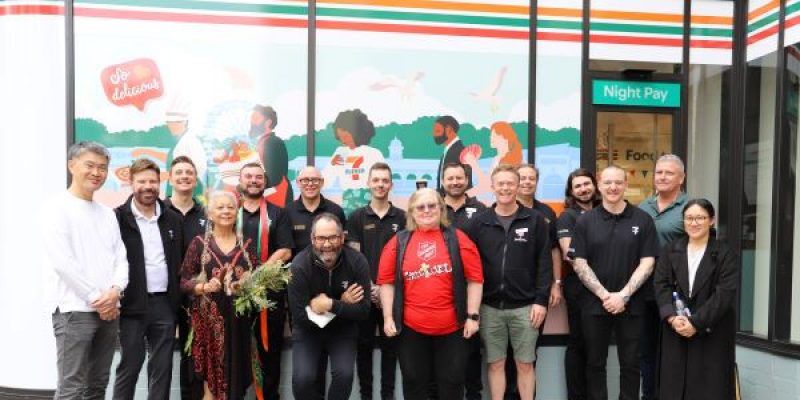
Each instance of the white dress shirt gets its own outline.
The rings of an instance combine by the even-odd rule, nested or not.
[[[46,213],[43,222],[45,263],[45,295],[48,312],[53,313],[58,306],[60,312],[90,312],[95,311],[90,304],[113,286],[117,286],[121,291],[126,288],[128,281],[128,265],[125,247],[121,239],[119,226],[114,213],[111,209],[97,202],[80,199],[67,191],[57,196],[50,206],[50,212]]]
[[[693,295],[693,288],[696,275],[700,263],[702,259],[707,246],[704,246],[703,248],[695,250],[687,249],[688,273],[689,284],[689,288],[690,296]]]
[[[131,203],[131,208],[141,235],[143,246],[147,287],[148,293],[153,293],[166,292],[168,287],[168,273],[163,244],[158,224],[158,218],[161,213],[160,204],[156,202],[154,215],[148,219],[137,209],[135,199]]]

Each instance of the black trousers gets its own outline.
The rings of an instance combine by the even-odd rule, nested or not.
[[[132,317],[128,316],[120,318],[119,327],[119,335],[121,354],[120,362],[116,370],[116,377],[113,394],[113,398],[125,400],[134,398],[136,383],[145,358],[145,339],[149,345],[147,370],[148,382],[148,400],[164,400],[169,399],[172,371],[172,361],[175,339],[176,317],[168,296],[164,295],[148,297],[148,311],[146,315]]]
[[[279,393],[281,370],[281,357],[284,341],[284,329],[286,321],[286,310],[280,306],[275,309],[267,312],[268,351],[264,351],[260,327],[260,323],[261,313],[255,318],[254,327],[254,337],[257,342],[256,347],[258,356],[262,363],[262,391],[264,396],[264,400],[277,400],[280,398]]]
[[[361,399],[372,399],[373,389],[373,354],[376,342],[381,350],[381,387],[380,394],[382,399],[392,399],[394,392],[397,360],[395,339],[386,337],[383,328],[382,310],[372,305],[369,319],[359,322],[359,335],[357,349],[357,370],[360,386]],[[376,328],[379,334],[375,336]]]
[[[631,315],[626,312],[615,316],[610,314],[600,315],[593,315],[584,311],[582,318],[583,330],[587,354],[587,391],[589,400],[608,400],[606,365],[612,331],[615,333],[620,369],[620,391],[619,400],[638,400],[640,384],[639,353],[640,349],[641,321],[641,315]]]
[[[569,331],[564,363],[567,389],[568,400],[584,400],[587,398],[586,387],[586,354],[581,319],[580,298],[585,288],[575,274],[571,273],[565,277],[563,283],[564,295],[566,302]]]
[[[657,399],[656,381],[657,359],[661,325],[659,310],[656,301],[645,301],[645,310],[642,319],[641,350],[640,365],[642,381],[642,400],[653,400]],[[643,289],[647,288],[646,285]]]
[[[299,329],[295,326],[292,337],[293,341],[292,356],[292,390],[295,399],[312,400],[322,399],[335,400],[347,400],[351,393],[358,335],[357,327],[339,327],[335,330],[315,330]],[[321,354],[328,354],[331,366],[331,383],[326,397],[319,390],[318,368]]]
[[[464,387],[465,369],[467,357],[467,340],[463,338],[463,330],[459,329],[448,335],[435,336],[419,333],[405,325],[399,336],[397,351],[402,376],[403,394],[405,400],[427,400],[429,396],[430,383],[435,380],[438,398],[443,400],[456,399],[462,399],[464,395]]]

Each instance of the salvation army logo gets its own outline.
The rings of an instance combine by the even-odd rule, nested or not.
[[[437,251],[436,242],[430,241],[426,241],[428,242],[423,242],[419,243],[417,252],[417,256],[424,261],[428,261],[435,257]]]
[[[163,96],[163,83],[158,66],[152,59],[141,58],[107,67],[101,73],[101,82],[107,98],[111,103],[121,107],[128,105],[132,105],[142,112],[145,105],[149,100]]]

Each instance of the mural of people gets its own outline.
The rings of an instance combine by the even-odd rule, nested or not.
[[[375,133],[374,123],[359,109],[355,109],[340,112],[334,122],[335,137],[343,145],[338,147],[333,154],[329,165],[323,167],[322,173],[328,188],[338,183],[343,191],[341,206],[348,216],[352,211],[369,203],[370,195],[367,186],[367,179],[368,171],[375,162],[384,162],[383,154],[369,144]]]
[[[197,176],[197,185],[193,194],[195,196],[202,196],[204,191],[207,174],[208,165],[205,149],[202,143],[195,133],[189,130],[189,113],[186,106],[176,103],[171,106],[166,113],[166,125],[171,134],[178,140],[175,147],[170,150],[167,156],[166,165],[170,165],[171,161],[180,156],[185,156],[190,158],[196,166]],[[170,184],[167,184],[166,193],[168,197],[172,195],[172,188]]]
[[[472,168],[478,182],[475,191],[479,193],[491,190],[491,182],[490,175],[492,170],[498,165],[503,164],[518,165],[522,163],[523,159],[522,145],[512,127],[509,123],[503,121],[499,121],[491,124],[490,135],[490,147],[495,150],[497,154],[494,159],[491,166],[484,172],[477,163],[480,157],[480,151],[473,150],[472,146],[468,146],[461,157],[461,161]]]
[[[278,120],[276,111],[271,106],[255,105],[251,115],[249,136],[254,147],[258,152],[260,160],[264,168],[267,179],[267,201],[282,207],[293,199],[292,189],[287,178],[288,168],[288,155],[286,146],[284,141],[274,133],[274,129],[277,125]]]
[[[438,145],[443,145],[445,148],[437,170],[437,180],[435,189],[441,193],[443,190],[441,179],[444,165],[451,163],[459,163],[461,154],[465,147],[460,138],[457,136],[460,125],[458,121],[452,116],[447,115],[439,117],[434,123],[432,134],[434,142]],[[471,168],[469,165],[466,170],[467,180],[467,189],[472,188],[472,175]]]

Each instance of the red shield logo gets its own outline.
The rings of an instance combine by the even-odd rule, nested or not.
[[[424,242],[420,242],[418,246],[417,255],[422,260],[427,262],[436,256],[437,250],[436,242],[432,241],[428,241]]]

